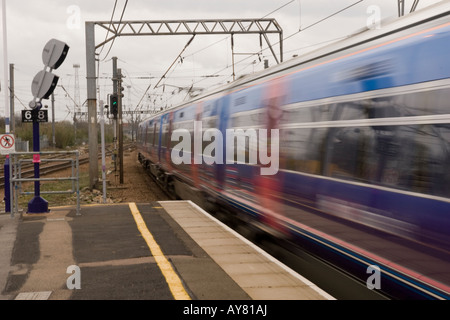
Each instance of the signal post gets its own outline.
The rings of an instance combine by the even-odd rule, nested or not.
[[[42,54],[42,58],[44,65],[44,69],[35,76],[32,83],[31,89],[33,96],[33,100],[29,103],[29,107],[33,110],[23,110],[22,117],[28,118],[29,122],[33,122],[33,152],[36,152],[33,156],[34,172],[34,178],[39,179],[40,175],[39,169],[40,159],[40,145],[40,136],[39,129],[40,119],[45,119],[45,110],[41,110],[42,106],[41,99],[48,99],[51,95],[56,87],[59,77],[53,74],[52,71],[60,66],[66,58],[69,48],[65,43],[55,39],[51,39],[45,46]],[[48,202],[40,196],[40,182],[36,179],[35,184],[35,196],[28,204],[28,213],[44,213],[48,212]]]
[[[115,155],[119,154],[115,158],[115,169],[117,174],[117,158],[119,161],[119,170],[120,174],[119,179],[120,184],[124,184],[123,165],[123,136],[122,113],[122,103],[123,93],[122,78],[123,78],[121,70],[117,68],[117,57],[112,57],[113,63],[113,93],[110,97],[110,111],[113,116],[115,123],[115,151]]]

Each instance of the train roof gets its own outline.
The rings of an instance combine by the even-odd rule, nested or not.
[[[265,77],[278,74],[283,71],[309,62],[315,60],[340,52],[365,43],[369,43],[373,41],[409,28],[416,25],[446,16],[450,15],[450,0],[446,0],[411,13],[403,17],[388,21],[382,22],[382,27],[378,29],[374,29],[364,28],[350,35],[344,39],[339,40],[330,44],[286,61],[282,63],[254,74],[243,77],[229,84],[228,87],[233,88],[252,81]]]
[[[150,117],[151,118],[160,113],[163,113],[169,110],[174,110],[220,93],[229,91],[241,86],[264,78],[269,79],[277,76],[284,71],[300,65],[308,63],[351,48],[357,46],[362,45],[409,28],[430,21],[450,15],[450,0],[445,0],[416,11],[403,17],[394,19],[390,21],[382,21],[382,28],[376,29],[364,28],[350,35],[344,39],[339,40],[333,43],[304,54],[281,63],[277,65],[252,74],[243,76],[234,81],[207,91],[185,102],[171,108],[162,111]]]

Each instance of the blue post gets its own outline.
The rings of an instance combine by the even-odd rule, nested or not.
[[[28,213],[45,213],[49,212],[48,207],[48,202],[44,199],[40,197],[40,182],[35,180],[35,195],[33,199],[28,203]],[[39,122],[35,121],[33,123],[33,152],[40,152]],[[40,177],[39,168],[40,156],[38,155],[37,157],[33,157],[34,167],[34,176],[36,180]]]
[[[9,170],[10,162],[9,155],[6,155],[6,157],[4,167],[4,180],[5,185],[4,189],[5,199],[4,197],[5,203],[5,212],[11,212],[10,195],[10,179]]]

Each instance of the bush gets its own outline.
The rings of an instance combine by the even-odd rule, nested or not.
[[[55,122],[55,141],[57,149],[62,149],[73,148],[84,143],[89,144],[88,123],[86,122],[77,122],[76,126],[71,122],[67,121]],[[22,123],[20,118],[16,116],[15,136],[20,138],[24,141],[29,141],[29,147],[32,151],[33,135],[33,127],[32,123]],[[52,145],[52,122],[47,123],[41,123],[39,128],[40,136],[46,135],[50,142],[50,148]],[[105,143],[113,143],[113,127],[109,124],[105,124]],[[4,118],[0,118],[0,133],[5,133],[5,123]],[[98,125],[98,141],[100,144],[100,125]]]

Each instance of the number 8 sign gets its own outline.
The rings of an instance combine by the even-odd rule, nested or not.
[[[48,122],[48,112],[49,111],[40,109],[40,110],[35,109],[33,110],[22,110],[22,122]]]

